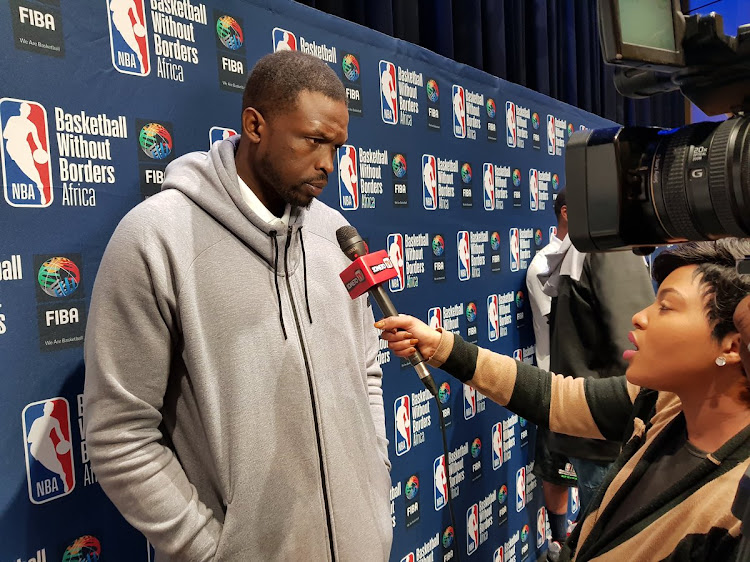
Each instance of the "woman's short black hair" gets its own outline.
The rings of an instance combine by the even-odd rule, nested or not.
[[[746,295],[750,294],[750,276],[742,276],[737,273],[736,266],[738,260],[750,255],[750,239],[725,238],[712,242],[690,242],[667,249],[658,255],[653,261],[653,277],[660,285],[668,275],[679,267],[690,265],[697,265],[696,275],[701,275],[701,284],[704,288],[704,296],[707,300],[707,317],[713,327],[712,336],[718,341],[731,332],[737,331],[733,321],[733,315],[737,305]]]
[[[294,109],[299,93],[304,90],[321,93],[336,101],[347,102],[344,86],[334,70],[327,64],[315,56],[298,51],[279,51],[265,56],[258,60],[249,76],[243,95],[242,111],[251,106],[268,118],[279,112],[286,112]]]

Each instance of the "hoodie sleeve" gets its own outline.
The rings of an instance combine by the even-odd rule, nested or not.
[[[85,339],[85,364],[84,414],[88,449],[94,471],[103,489],[128,522],[144,534],[159,551],[181,561],[201,561],[213,559],[222,529],[221,524],[200,500],[177,458],[164,443],[165,439],[159,428],[162,421],[161,410],[169,376],[173,350],[178,341],[177,289],[166,246],[153,234],[160,218],[140,209],[125,217],[114,234],[104,254],[94,286]]]
[[[371,414],[374,422],[378,449],[385,465],[390,472],[391,463],[388,457],[388,440],[386,436],[385,418],[382,385],[382,370],[377,360],[379,348],[379,331],[374,328],[374,318],[371,306],[364,306],[363,321],[363,332],[366,344],[365,349],[365,355],[367,378],[367,387]],[[362,301],[369,302],[369,296],[367,300]]]

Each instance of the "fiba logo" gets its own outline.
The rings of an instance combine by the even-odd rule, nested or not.
[[[342,60],[342,71],[346,79],[352,82],[356,82],[359,78],[360,74],[360,66],[358,61],[354,54],[349,53],[344,56]]]
[[[71,441],[70,411],[68,401],[61,396],[28,404],[23,410],[22,415],[25,449],[25,455],[29,500],[35,504],[41,504],[69,494],[75,488],[75,477]]]
[[[549,229],[549,235],[550,241],[554,235],[555,238],[556,236],[557,238],[557,227],[555,226],[551,226]]]
[[[519,512],[523,510],[526,504],[526,471],[525,467],[520,467],[516,473],[516,511]]]
[[[101,555],[101,548],[100,541],[95,537],[90,535],[86,535],[78,538],[66,548],[62,558],[62,562],[98,562]]]
[[[492,562],[504,562],[504,549],[502,545],[495,550],[493,554],[493,558]]]
[[[434,502],[435,510],[438,511],[445,507],[448,498],[447,481],[447,476],[445,464],[445,455],[440,455],[434,460],[433,465],[434,487]]]
[[[402,178],[406,175],[407,169],[407,164],[405,156],[401,154],[396,154],[393,158],[391,163],[394,176],[397,178]]]
[[[412,445],[411,420],[410,398],[405,395],[396,399],[394,403],[395,433],[395,449],[398,457],[409,451]]]
[[[114,68],[119,72],[139,76],[146,76],[150,73],[149,44],[147,33],[147,21],[145,15],[145,0],[108,0],[108,20],[112,62]]]
[[[555,119],[553,115],[547,114],[547,146],[548,154],[555,155],[556,151],[555,124]]]
[[[416,497],[419,490],[419,481],[417,475],[412,475],[407,481],[405,485],[405,496],[407,500],[412,500]]]
[[[217,35],[222,44],[227,48],[231,50],[237,50],[244,44],[243,33],[240,24],[232,17],[228,15],[224,15],[217,19],[216,28]]]
[[[442,405],[446,404],[450,397],[451,391],[450,386],[448,382],[443,382],[439,388],[438,393],[439,400]]]
[[[454,542],[454,530],[452,526],[448,526],[444,531],[442,535],[442,545],[444,549],[450,549]]]
[[[340,206],[342,210],[357,210],[359,201],[359,186],[357,172],[357,153],[355,148],[350,145],[343,145],[338,150],[338,164],[339,192]]]
[[[478,508],[478,504],[472,504],[467,511],[466,517],[467,537],[467,554],[470,555],[476,551],[479,545],[479,529]]]
[[[483,163],[483,182],[484,204],[484,209],[487,211],[491,211],[495,209],[495,184],[494,165],[490,163]]]
[[[534,241],[537,248],[541,247],[543,243],[543,235],[541,229],[536,229],[534,233]]]
[[[520,535],[521,540],[525,543],[528,539],[529,532],[529,528],[528,524],[524,524],[524,525],[521,530]]]
[[[37,278],[40,288],[49,296],[58,298],[63,297],[67,297],[73,294],[79,286],[81,277],[79,269],[73,261],[65,257],[53,257],[43,263],[38,272]]]
[[[227,139],[239,133],[233,129],[229,128],[214,126],[209,129],[209,146],[213,145],[215,142],[219,142]]]
[[[453,133],[456,138],[466,138],[466,135],[465,95],[464,89],[462,86],[454,84],[452,88],[453,121]]]
[[[397,273],[397,276],[389,280],[389,289],[392,293],[401,291],[405,288],[404,253],[403,236],[398,233],[388,234],[387,241],[387,250],[391,261]]]
[[[516,107],[514,103],[510,101],[506,101],[506,142],[508,147],[515,148],[517,144],[516,113]]]
[[[432,251],[434,256],[439,257],[443,256],[445,249],[445,243],[443,238],[441,234],[436,234],[433,238],[431,244]]]
[[[490,241],[491,247],[493,251],[498,251],[500,248],[500,237],[499,233],[495,231],[491,233]]]
[[[537,211],[539,203],[539,189],[538,182],[539,178],[538,174],[538,170],[534,169],[529,169],[529,182],[530,204],[530,211]]]
[[[463,184],[467,184],[471,183],[472,177],[472,172],[471,165],[467,162],[462,164],[461,171],[461,177]]]
[[[574,126],[573,124],[569,122],[567,125],[567,134],[569,138],[573,133],[574,131]]]
[[[488,118],[493,119],[495,118],[496,114],[496,106],[495,102],[492,98],[488,98],[486,102],[486,110]]]
[[[472,458],[474,458],[474,459],[478,458],[481,452],[481,440],[477,437],[472,441],[471,450],[470,448]]]
[[[466,310],[465,312],[466,318],[469,323],[473,323],[476,321],[477,313],[477,305],[473,302],[469,302],[466,306]]]
[[[552,177],[551,181],[552,187],[554,191],[557,191],[559,187],[559,178],[558,174],[553,174]]]
[[[2,151],[4,197],[8,204],[15,207],[41,208],[49,206],[53,201],[52,172],[50,162],[48,127],[46,110],[41,104],[32,101],[3,97],[0,101],[0,126],[2,133],[0,144]]]
[[[509,231],[509,240],[510,262],[510,271],[517,272],[520,268],[520,251],[519,228],[511,228]]]
[[[495,341],[499,339],[499,308],[498,297],[496,294],[488,295],[487,302],[488,328],[488,337],[489,341]]]
[[[537,522],[536,545],[539,549],[546,541],[546,526],[547,524],[546,511],[544,506],[541,506],[537,512]]]
[[[458,275],[459,281],[464,281],[469,280],[471,276],[470,261],[470,240],[468,231],[463,230],[457,233]]]
[[[538,113],[534,112],[532,115],[532,125],[534,130],[538,130],[540,126],[540,117]]]
[[[440,307],[433,307],[428,310],[427,320],[427,324],[433,329],[442,328],[443,326],[442,311]]]
[[[273,50],[274,52],[281,51],[293,51],[297,50],[297,40],[295,34],[289,31],[277,27],[272,30]]]
[[[476,399],[476,392],[474,388],[468,385],[464,384],[463,387],[463,392],[464,418],[467,420],[473,418],[476,414],[477,410]]]
[[[503,441],[502,434],[502,423],[498,422],[492,426],[492,462],[493,470],[497,470],[503,465],[503,449],[502,445]]]
[[[172,138],[168,130],[163,125],[153,122],[145,124],[141,129],[139,135],[139,144],[144,154],[153,159],[158,160],[162,160],[166,158],[171,154],[173,147],[173,143]]]
[[[396,73],[394,64],[388,61],[380,60],[379,63],[380,89],[381,113],[381,117],[384,123],[394,125],[398,123],[399,118],[398,107],[397,90]]]

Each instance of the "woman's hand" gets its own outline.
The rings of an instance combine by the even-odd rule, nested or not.
[[[401,315],[385,318],[375,323],[375,327],[383,330],[381,337],[388,342],[389,347],[397,356],[405,358],[411,355],[418,349],[426,360],[433,356],[440,342],[441,333],[412,316],[400,314]]]
[[[750,295],[744,298],[738,305],[733,316],[734,323],[740,334],[742,345],[741,344],[740,354],[746,375],[750,378],[750,350],[747,345],[750,345]]]

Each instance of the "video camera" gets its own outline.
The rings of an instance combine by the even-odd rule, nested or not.
[[[684,16],[677,0],[599,0],[597,5],[601,43],[605,62],[616,65],[615,84],[621,94],[631,97],[645,97],[677,89],[708,115],[733,114],[727,121],[698,123],[671,130],[649,127],[618,127],[574,132],[566,147],[567,202],[570,238],[578,250],[585,252],[633,248],[637,253],[648,254],[656,246],[695,240],[711,240],[726,236],[750,237],[750,117],[744,115],[750,108],[750,24],[739,27],[736,37],[724,35],[722,17],[716,14]]]

